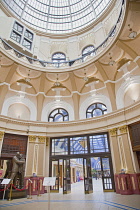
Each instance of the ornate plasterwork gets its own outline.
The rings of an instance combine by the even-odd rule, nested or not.
[[[4,132],[2,131],[0,131],[0,141],[2,141],[4,136]]]
[[[38,136],[38,142],[41,143],[45,143],[46,137],[47,136]]]
[[[110,136],[116,136],[117,134],[117,130],[119,129],[116,128],[111,129],[109,130]]]
[[[119,127],[120,134],[128,133],[127,132],[127,125],[126,125]]]
[[[49,139],[50,138],[46,137],[46,146],[50,145],[49,144]]]
[[[31,136],[33,135],[29,136],[29,142],[31,142],[35,143],[36,139],[36,136]]]
[[[9,107],[13,104],[18,103],[20,103],[28,107],[30,111],[30,120],[36,121],[34,120],[36,120],[37,112],[35,104],[29,99],[25,97],[24,98],[16,96],[14,96],[9,98],[8,98],[4,101],[1,114],[7,116]]]

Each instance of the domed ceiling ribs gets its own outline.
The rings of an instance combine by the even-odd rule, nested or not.
[[[74,63],[75,66],[62,66],[62,68],[56,68],[52,65],[50,69],[47,65],[43,70],[38,66],[31,65],[25,64],[23,59],[23,64],[20,63],[21,60],[18,57],[16,63],[13,63],[13,53],[2,54],[3,58],[2,64],[0,72],[2,76],[1,78],[0,95],[1,96],[0,109],[1,110],[4,100],[11,97],[17,97],[17,93],[21,91],[18,86],[15,85],[16,81],[20,81],[28,76],[31,80],[30,82],[32,86],[31,90],[26,90],[25,98],[31,101],[34,105],[37,111],[37,115],[36,119],[39,121],[43,120],[41,114],[43,109],[49,104],[55,104],[55,106],[59,105],[68,104],[71,106],[75,116],[74,119],[76,120],[81,119],[79,115],[79,111],[82,103],[87,102],[93,103],[99,102],[98,100],[102,99],[104,103],[104,99],[107,98],[111,107],[110,111],[114,111],[118,108],[118,104],[116,101],[118,90],[123,84],[126,80],[127,78],[125,74],[127,73],[133,77],[139,75],[137,63],[140,67],[140,61],[139,54],[140,50],[138,48],[140,40],[139,33],[135,39],[128,39],[128,27],[127,19],[122,30],[120,33],[119,38],[116,42],[112,41],[112,44],[107,48],[107,52],[103,54],[99,54],[96,59],[90,57],[90,61],[85,62],[81,59],[79,63]],[[62,100],[58,104],[56,99],[58,95],[56,93],[57,91],[53,92],[52,89],[56,90],[55,88],[60,90],[60,88],[65,89],[60,96]],[[66,57],[69,57],[69,50],[72,50],[70,53],[73,53],[73,49],[69,48],[69,44],[66,47]],[[133,61],[128,65],[127,72],[124,72],[125,68],[121,63],[125,64],[131,60]],[[83,42],[83,46],[87,44],[90,40],[88,35]],[[71,41],[73,47],[76,43],[78,47],[79,42],[75,40],[75,36],[74,38],[74,43],[72,39]],[[112,57],[112,60],[116,62],[111,66],[109,64],[109,58]],[[47,37],[48,45],[52,43],[52,40]],[[89,83],[94,83],[92,86],[86,84],[87,77]],[[82,49],[77,47],[78,52],[80,56],[81,50]],[[56,47],[54,50],[57,50],[57,45],[54,44],[52,48]],[[127,34],[127,38],[123,38],[123,34]],[[53,85],[57,81],[61,85]],[[99,82],[95,84],[96,83],[93,82],[99,80]],[[56,40],[56,44],[58,42],[61,40]],[[122,72],[117,70],[121,68]],[[45,120],[47,119],[47,115],[43,115],[46,117]],[[133,23],[134,29],[135,31],[135,26]],[[57,78],[57,73],[59,79],[55,79]],[[84,69],[86,70],[84,75]],[[85,81],[83,78],[85,75]],[[124,97],[124,92],[122,98]],[[91,5],[92,1],[90,0]],[[76,40],[78,40],[77,36]],[[9,65],[5,65],[8,63]],[[30,71],[30,75],[28,75]]]
[[[61,34],[68,33],[82,29],[94,22],[108,7],[112,0],[106,0],[98,1],[94,2],[94,0],[48,0],[45,1],[41,0],[37,0],[31,1],[33,0],[20,1],[20,5],[15,1],[13,1],[3,0],[3,2],[11,11],[17,17],[28,25],[31,26],[36,29],[43,32]]]
[[[6,85],[2,86],[0,86],[0,111],[1,113],[3,103],[6,95],[8,92],[8,86]],[[13,76],[18,66],[18,64],[14,63],[13,64],[10,69],[5,80],[5,84],[6,83],[10,84]]]
[[[72,72],[70,72],[69,75],[70,80],[72,89],[72,91],[76,91],[72,96],[73,100],[74,110],[75,115],[75,119],[79,119],[79,103],[80,97],[77,93],[77,89],[75,79],[74,73]]]
[[[116,44],[116,45],[122,49],[131,56],[132,59],[134,59],[138,56],[136,52],[125,43],[124,41],[118,40]]]
[[[43,94],[38,94],[37,97],[37,111],[38,109],[37,116],[37,120],[40,121],[41,121],[41,114],[43,107],[44,99],[45,99]],[[40,77],[39,92],[44,92],[45,90],[45,86],[46,78],[45,73],[42,73]]]

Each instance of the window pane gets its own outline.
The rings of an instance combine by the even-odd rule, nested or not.
[[[32,40],[33,40],[33,33],[29,32],[31,31],[26,30],[24,36],[29,39]]]
[[[61,114],[57,114],[56,116],[55,114],[54,121],[55,122],[62,122],[63,120],[63,116]]]
[[[66,138],[62,138],[60,139],[52,139],[52,155],[64,155],[68,154],[68,139]]]
[[[32,43],[26,39],[25,40],[24,38],[23,43],[22,45],[26,48],[30,50],[31,48]]]
[[[52,118],[54,122],[58,122],[67,121],[69,120],[68,112],[64,109],[60,108],[56,108],[58,109],[53,110],[50,114],[48,118],[48,120],[49,122],[51,117]]]
[[[109,152],[109,150],[107,136],[106,134],[103,135],[89,136],[90,143],[90,147],[91,153],[96,153],[105,152]]]
[[[13,28],[17,31],[21,33],[23,32],[23,25],[22,27],[19,23],[15,22],[14,25],[14,27]]]
[[[21,35],[20,35],[14,31],[12,31],[11,36],[12,39],[19,43],[20,43],[21,39]]]
[[[94,103],[96,104],[91,104],[87,109],[86,114],[86,118],[97,117],[95,116],[100,116],[107,113],[107,109],[105,105],[101,103]]]
[[[103,114],[101,110],[99,109],[95,109],[93,112],[93,117],[100,116]]]
[[[83,154],[88,152],[87,143],[87,137],[72,137],[74,138],[70,138],[70,153],[73,154]]]

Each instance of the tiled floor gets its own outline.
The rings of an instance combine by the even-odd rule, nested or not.
[[[18,199],[10,201],[4,200],[0,200],[0,209],[3,210],[113,210],[117,209],[130,210],[140,210],[140,195],[120,195],[115,193],[109,192],[103,192],[102,189],[101,184],[101,180],[97,180],[96,182],[94,179],[94,193],[85,195],[84,193],[84,189],[83,182],[79,182],[74,184],[72,184],[72,190],[71,194],[64,195],[62,194],[62,190],[61,188],[59,193],[51,193],[50,196],[50,208],[48,204],[49,204],[48,199],[49,199],[48,194],[41,195],[40,197],[36,196],[32,196],[32,199],[28,199],[26,198],[22,199]]]

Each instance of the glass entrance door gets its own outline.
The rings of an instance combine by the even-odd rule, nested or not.
[[[113,174],[113,170],[111,166],[111,161],[110,157],[101,157],[101,164],[102,176],[103,186],[103,190],[107,192],[108,191],[114,191],[114,183]]]
[[[56,179],[55,186],[51,186],[50,189],[50,191],[53,192],[57,193],[58,192],[59,194],[59,187],[60,183],[59,183],[60,169],[59,160],[51,160],[51,167],[52,165],[51,170],[51,177],[56,177]]]
[[[66,194],[71,193],[71,181],[70,166],[70,159],[63,159],[63,194]]]
[[[93,186],[92,181],[91,166],[91,158],[83,158],[83,164],[84,178],[84,184],[85,194],[88,194],[93,193]]]

